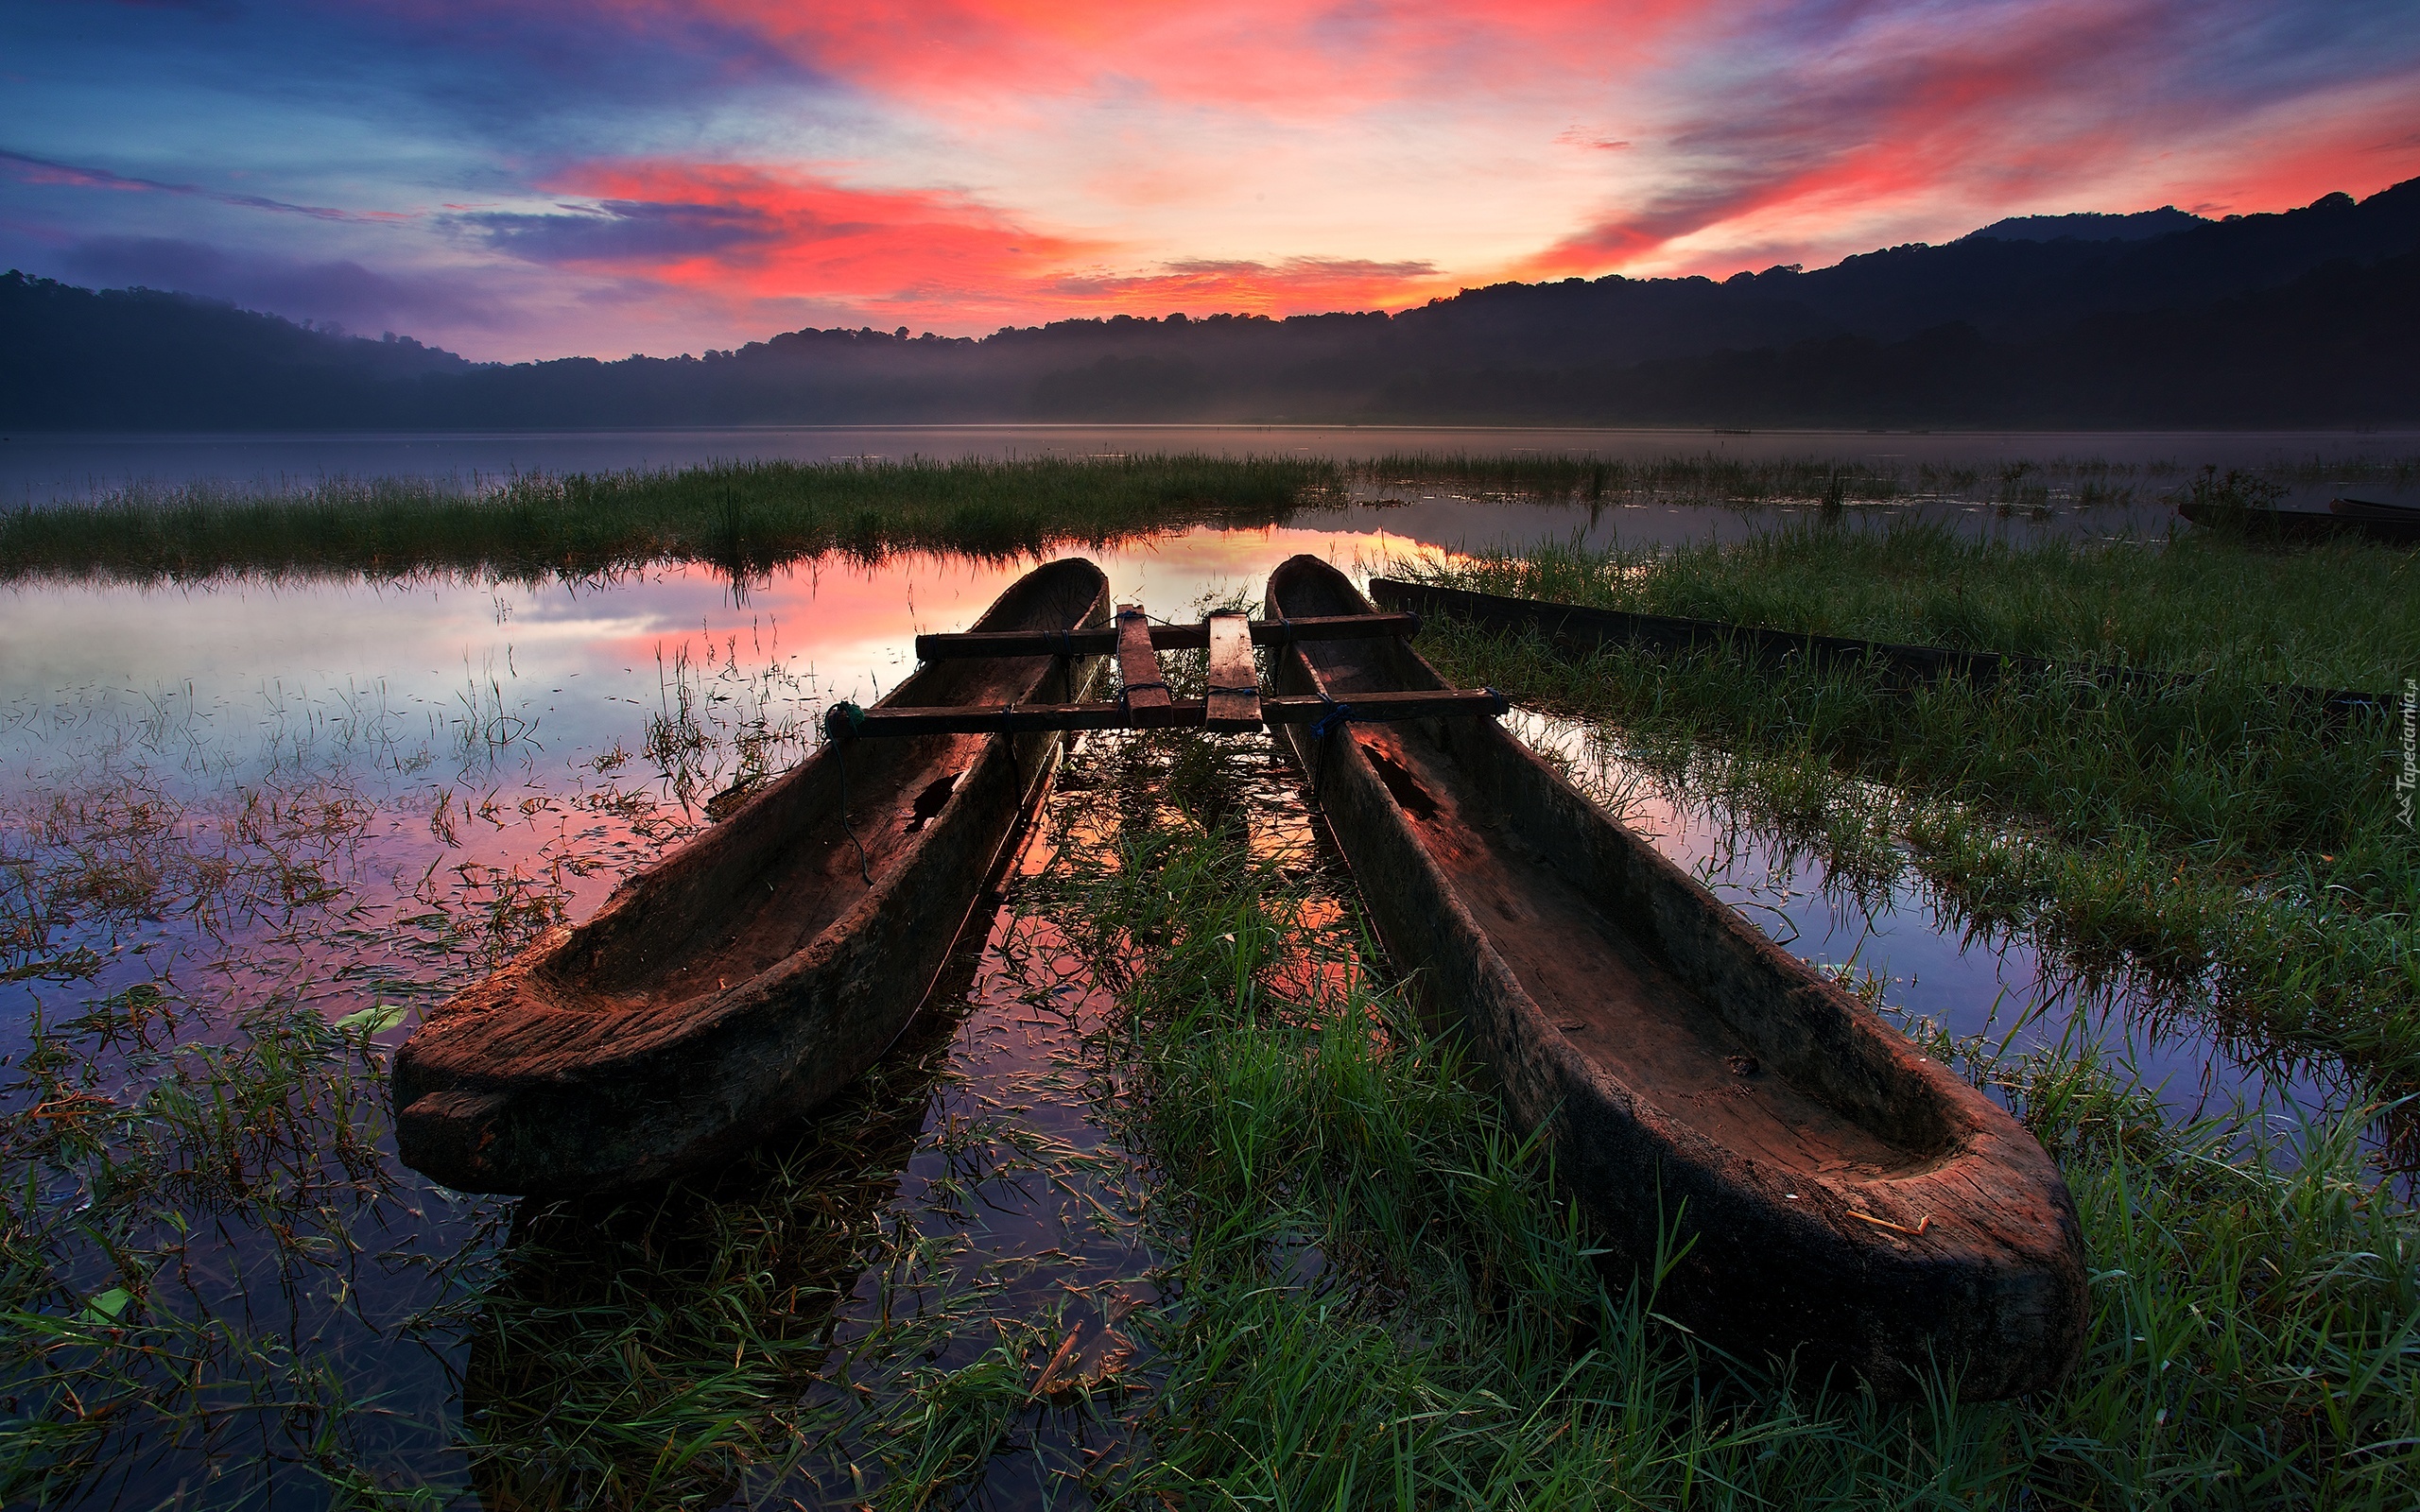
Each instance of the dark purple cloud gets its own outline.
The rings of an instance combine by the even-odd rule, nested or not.
[[[203,198],[224,204],[336,221],[370,221],[406,218],[391,213],[351,211],[329,207],[303,205],[255,196],[231,194],[186,183],[121,175],[112,171],[52,161],[0,148],[0,170],[27,184],[164,194]]]
[[[471,213],[445,217],[445,223],[473,232],[497,249],[537,264],[610,263],[694,256],[769,245],[784,238],[791,230],[752,204],[674,203],[611,198],[594,206],[564,205],[558,214]]]
[[[407,330],[427,325],[496,325],[505,312],[460,277],[383,273],[350,260],[309,262],[230,250],[200,242],[168,238],[104,236],[77,241],[57,257],[58,274],[73,282],[102,287],[143,286],[225,299],[242,306],[360,331]]]

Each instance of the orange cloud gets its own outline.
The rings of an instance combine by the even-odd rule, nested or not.
[[[1023,284],[1056,272],[1074,259],[1098,250],[1097,244],[1034,230],[964,196],[941,190],[859,190],[809,175],[748,166],[656,161],[579,166],[548,187],[595,200],[595,208],[540,216],[484,216],[479,222],[507,246],[543,260],[753,296],[900,300],[921,290],[970,293]]]
[[[1668,135],[1664,188],[1599,217],[1516,265],[1517,277],[1547,277],[1614,270],[1723,274],[1762,262],[1823,263],[1893,240],[1952,236],[2012,211],[2139,208],[2238,199],[2243,209],[2283,209],[2334,187],[2367,193],[2407,177],[2420,159],[2420,101],[2402,80],[2293,94],[2276,118],[2253,123],[2240,104],[2198,96],[2148,109],[2136,101],[2140,58],[2163,45],[2172,12],[2153,0],[2105,6],[2048,6],[2014,10],[1951,34],[1913,20],[1782,67],[1762,94],[1699,109]]]
[[[1427,263],[1324,259],[1180,261],[1129,273],[1103,269],[1110,244],[1027,226],[964,195],[942,191],[859,189],[810,176],[753,166],[652,162],[584,164],[563,173],[546,187],[585,201],[543,214],[486,212],[458,217],[498,248],[527,260],[745,299],[841,301],[878,317],[956,325],[1001,314],[1026,318],[1115,308],[1284,314],[1411,304],[1453,286]]]
[[[1049,291],[1074,301],[1141,310],[1178,308],[1276,315],[1403,307],[1459,286],[1427,263],[1296,258],[1271,265],[1253,261],[1185,261],[1167,265],[1162,272],[1120,276],[1073,276],[1054,282]]]

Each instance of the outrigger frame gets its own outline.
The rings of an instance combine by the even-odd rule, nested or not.
[[[1254,622],[1233,610],[1213,613],[1197,625],[1151,625],[1139,605],[1124,605],[1113,629],[1052,632],[928,633],[915,638],[921,661],[1034,655],[1116,655],[1123,687],[1115,702],[860,709],[853,704],[838,704],[825,713],[826,733],[834,740],[912,737],[931,734],[1193,728],[1237,732],[1301,724],[1382,722],[1445,716],[1501,716],[1509,700],[1492,689],[1364,693],[1346,702],[1326,695],[1261,696],[1252,656],[1253,646],[1283,646],[1300,642],[1411,636],[1422,623],[1416,613],[1381,613]],[[1208,651],[1205,698],[1175,699],[1163,678],[1156,654],[1168,648]]]

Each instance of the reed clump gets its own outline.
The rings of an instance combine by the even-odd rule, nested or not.
[[[1816,503],[1831,507],[1946,498],[2020,509],[2113,507],[2169,498],[2173,479],[2191,471],[2182,460],[2123,462],[2089,457],[2011,458],[1991,462],[1874,455],[1872,446],[1849,454],[1743,456],[1709,451],[1651,457],[1541,449],[1500,453],[1424,452],[1385,455],[1349,464],[1350,474],[1382,486],[1436,485],[1592,502],[1628,496],[1741,506]],[[2225,474],[2232,486],[2273,497],[2288,485],[2337,482],[2408,487],[2420,476],[2420,456],[2330,459],[2315,457],[2276,459]]]
[[[913,548],[1007,559],[1040,553],[1058,541],[1101,543],[1199,523],[1262,525],[1334,500],[1339,477],[1331,464],[1305,460],[1164,455],[1117,458],[803,463],[736,462],[678,471],[518,475],[479,492],[410,479],[354,482],[337,478],[293,493],[236,493],[208,486],[122,490],[87,503],[20,508],[0,515],[0,580],[194,581],[227,576],[398,578],[438,572],[528,582],[606,576],[663,564],[707,563],[744,580],[789,561],[838,552],[869,560]]]
[[[1905,528],[1868,536],[1817,530],[1775,533],[1732,547],[1635,553],[1549,547],[1449,564],[1433,575],[1460,587],[1792,629],[2123,664],[2177,675],[2142,687],[2053,675],[1980,687],[1954,679],[1911,691],[1857,664],[1764,666],[1722,647],[1675,657],[1618,646],[1582,656],[1527,638],[1437,625],[1422,643],[1451,677],[1617,728],[1628,757],[1720,793],[1733,808],[1802,838],[1888,833],[1893,844],[1828,852],[1850,874],[1908,865],[1979,925],[2024,930],[2091,973],[2140,969],[2166,1000],[2209,1014],[2229,1033],[2287,1061],[2351,1062],[2388,1095],[2420,1087],[2420,840],[2395,817],[2396,725],[2372,713],[2329,723],[2281,682],[2390,688],[2420,659],[2420,608],[2411,555],[2346,545],[2286,558],[2211,541],[2017,548]]]

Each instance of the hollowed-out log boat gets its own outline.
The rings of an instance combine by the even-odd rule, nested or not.
[[[1671,1263],[1655,1305],[1719,1346],[1753,1359],[1781,1355],[1806,1372],[1850,1371],[1889,1394],[1916,1392],[1936,1368],[1970,1400],[2012,1396],[2056,1383],[2081,1349],[2087,1302],[2082,1242],[2070,1193],[2047,1153],[2004,1109],[1915,1047],[1834,983],[1786,953],[1490,720],[1286,729],[1389,954],[1438,1021],[1460,1026],[1525,1129],[1549,1125],[1559,1168],[1630,1264]],[[1357,693],[1445,685],[1408,642],[1358,641],[1288,645],[1274,661],[1279,692],[1322,693],[1347,706]],[[1269,617],[1365,612],[1369,606],[1346,577],[1315,558],[1298,557],[1272,575]]]
[[[2179,515],[2198,525],[2277,541],[2315,541],[2354,534],[2388,545],[2420,545],[2420,507],[2351,498],[2332,499],[2326,511],[2259,507],[2203,506],[2188,502],[2179,506]]]
[[[873,1064],[914,1015],[1021,819],[1042,797],[1061,753],[1058,733],[1039,731],[831,742],[683,850],[626,882],[586,923],[548,931],[506,967],[433,1010],[396,1055],[391,1090],[402,1160],[440,1182],[465,1191],[558,1194],[604,1190],[696,1171],[808,1112]],[[935,662],[904,680],[878,707],[1063,702],[1085,696],[1106,663],[1102,657],[1033,655]],[[1092,562],[1071,558],[1038,568],[1007,590],[974,627],[980,630],[1061,630],[1109,624],[1108,582]]]

